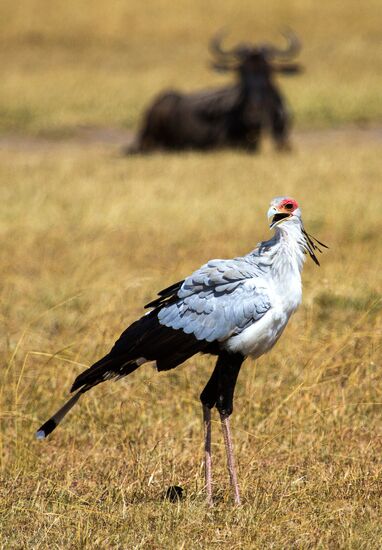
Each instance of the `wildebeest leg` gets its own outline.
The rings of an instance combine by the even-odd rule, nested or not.
[[[280,93],[274,88],[273,88],[269,102],[269,108],[270,126],[271,134],[275,142],[277,150],[284,151],[291,149],[288,140],[288,136],[290,125],[290,118],[287,107]]]
[[[290,144],[288,138],[290,123],[289,116],[281,102],[277,102],[276,107],[272,114],[271,125],[271,132],[276,145],[277,149],[281,151],[287,151],[291,149]]]
[[[229,115],[226,122],[227,130],[227,135],[224,136],[225,144],[237,148],[243,149],[249,152],[256,152],[259,146],[261,131],[261,122],[253,120],[247,121],[244,116],[244,120],[241,111],[234,110]]]
[[[261,131],[261,127],[259,125],[259,128],[251,131],[246,137],[245,147],[248,152],[255,152],[259,150],[260,144]]]
[[[239,136],[235,136],[234,139],[231,139],[230,144],[231,146],[236,148],[241,149],[249,153],[254,153],[258,151],[260,147],[261,129],[260,124],[258,128],[253,127],[249,130],[243,130],[243,134]]]

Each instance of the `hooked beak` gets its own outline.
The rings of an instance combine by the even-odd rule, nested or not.
[[[273,206],[271,206],[268,211],[267,216],[270,223],[270,228],[272,228],[279,224],[285,219],[291,217],[292,213],[279,212],[277,208]]]

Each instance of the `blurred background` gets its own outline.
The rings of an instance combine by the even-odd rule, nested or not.
[[[283,79],[283,88],[292,106],[298,127],[325,126],[348,122],[366,123],[374,121],[382,115],[380,96],[382,77],[380,68],[382,63],[380,2],[371,0],[365,6],[354,0],[313,2],[308,0],[280,1],[230,1],[214,2],[198,0],[193,2],[160,0],[147,2],[114,0],[51,2],[44,0],[21,0],[17,4],[3,0],[0,7],[1,45],[0,130],[58,135],[78,125],[95,125],[133,128],[137,123],[139,114],[155,93],[167,86],[190,90],[206,85],[218,84],[233,77],[214,73],[209,67],[208,39],[221,27],[230,30],[228,41],[280,41],[279,30],[289,25],[302,40],[303,50],[300,59],[307,70],[300,78]]]

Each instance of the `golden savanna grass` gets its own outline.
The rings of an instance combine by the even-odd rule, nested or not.
[[[168,83],[198,86],[204,77],[211,83],[221,81],[203,66],[208,33],[229,20],[235,37],[267,37],[286,21],[304,36],[307,73],[299,80],[284,82],[300,127],[374,118],[379,112],[381,52],[369,53],[378,38],[377,2],[361,9],[358,3],[258,2],[225,2],[219,4],[152,2],[146,8],[134,3],[93,1],[90,14],[84,3],[2,2],[3,84],[0,93],[3,131],[0,153],[1,421],[0,545],[4,548],[326,548],[380,548],[382,541],[381,512],[382,479],[381,262],[381,137],[378,129],[372,134],[351,129],[336,133],[299,130],[292,155],[277,155],[267,146],[260,156],[228,151],[122,158],[112,146],[81,145],[80,141],[11,141],[5,131],[51,135],[74,130],[76,124],[132,125],[154,90]],[[217,506],[210,511],[204,504],[202,457],[202,428],[199,395],[213,367],[212,358],[196,357],[174,371],[158,374],[148,365],[120,382],[101,385],[85,396],[51,438],[43,442],[34,441],[34,431],[67,396],[73,377],[107,350],[124,327],[142,313],[141,305],[154,297],[156,291],[181,278],[208,259],[244,254],[269,235],[265,213],[271,197],[289,193],[301,202],[306,228],[330,246],[319,269],[308,260],[304,272],[304,302],[273,351],[256,362],[246,361],[239,378],[232,421],[243,504],[238,510],[232,506],[218,418],[213,425],[214,490]],[[186,500],[174,505],[161,500],[167,487],[177,483],[186,489]]]
[[[381,291],[379,242],[381,202],[378,198],[380,146],[340,144],[335,147],[302,148],[291,156],[278,156],[269,152],[257,157],[233,153],[170,155],[126,160],[113,158],[108,151],[71,148],[42,152],[5,152],[1,154],[2,208],[2,357],[2,530],[5,547],[102,547],[195,548],[227,544],[229,548],[309,546],[376,547],[380,545],[382,375],[380,369]],[[215,489],[218,505],[211,513],[204,505],[202,466],[202,429],[198,396],[214,364],[211,359],[197,357],[175,371],[160,375],[147,366],[123,381],[96,387],[49,440],[42,442],[33,441],[33,431],[65,398],[74,376],[108,349],[121,330],[138,315],[156,290],[178,279],[211,257],[228,257],[246,252],[268,234],[264,213],[269,197],[287,192],[301,199],[307,227],[330,246],[319,269],[308,261],[304,274],[304,303],[273,352],[256,362],[246,362],[239,380],[233,424],[244,505],[240,510],[232,509],[218,422],[214,427]],[[161,502],[162,491],[175,482],[187,488],[187,501],[175,506]]]

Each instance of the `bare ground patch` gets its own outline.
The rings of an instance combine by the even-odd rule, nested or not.
[[[122,153],[123,149],[133,141],[135,134],[132,130],[115,127],[80,126],[69,130],[64,136],[36,136],[17,134],[6,134],[0,135],[0,150],[33,152],[54,151],[69,148],[99,148],[113,150],[118,154]],[[301,129],[293,131],[291,140],[294,147],[298,149],[304,149],[318,147],[322,145],[332,145],[348,143],[354,146],[363,144],[382,143],[382,126],[363,126],[347,125],[335,128],[313,129]]]

